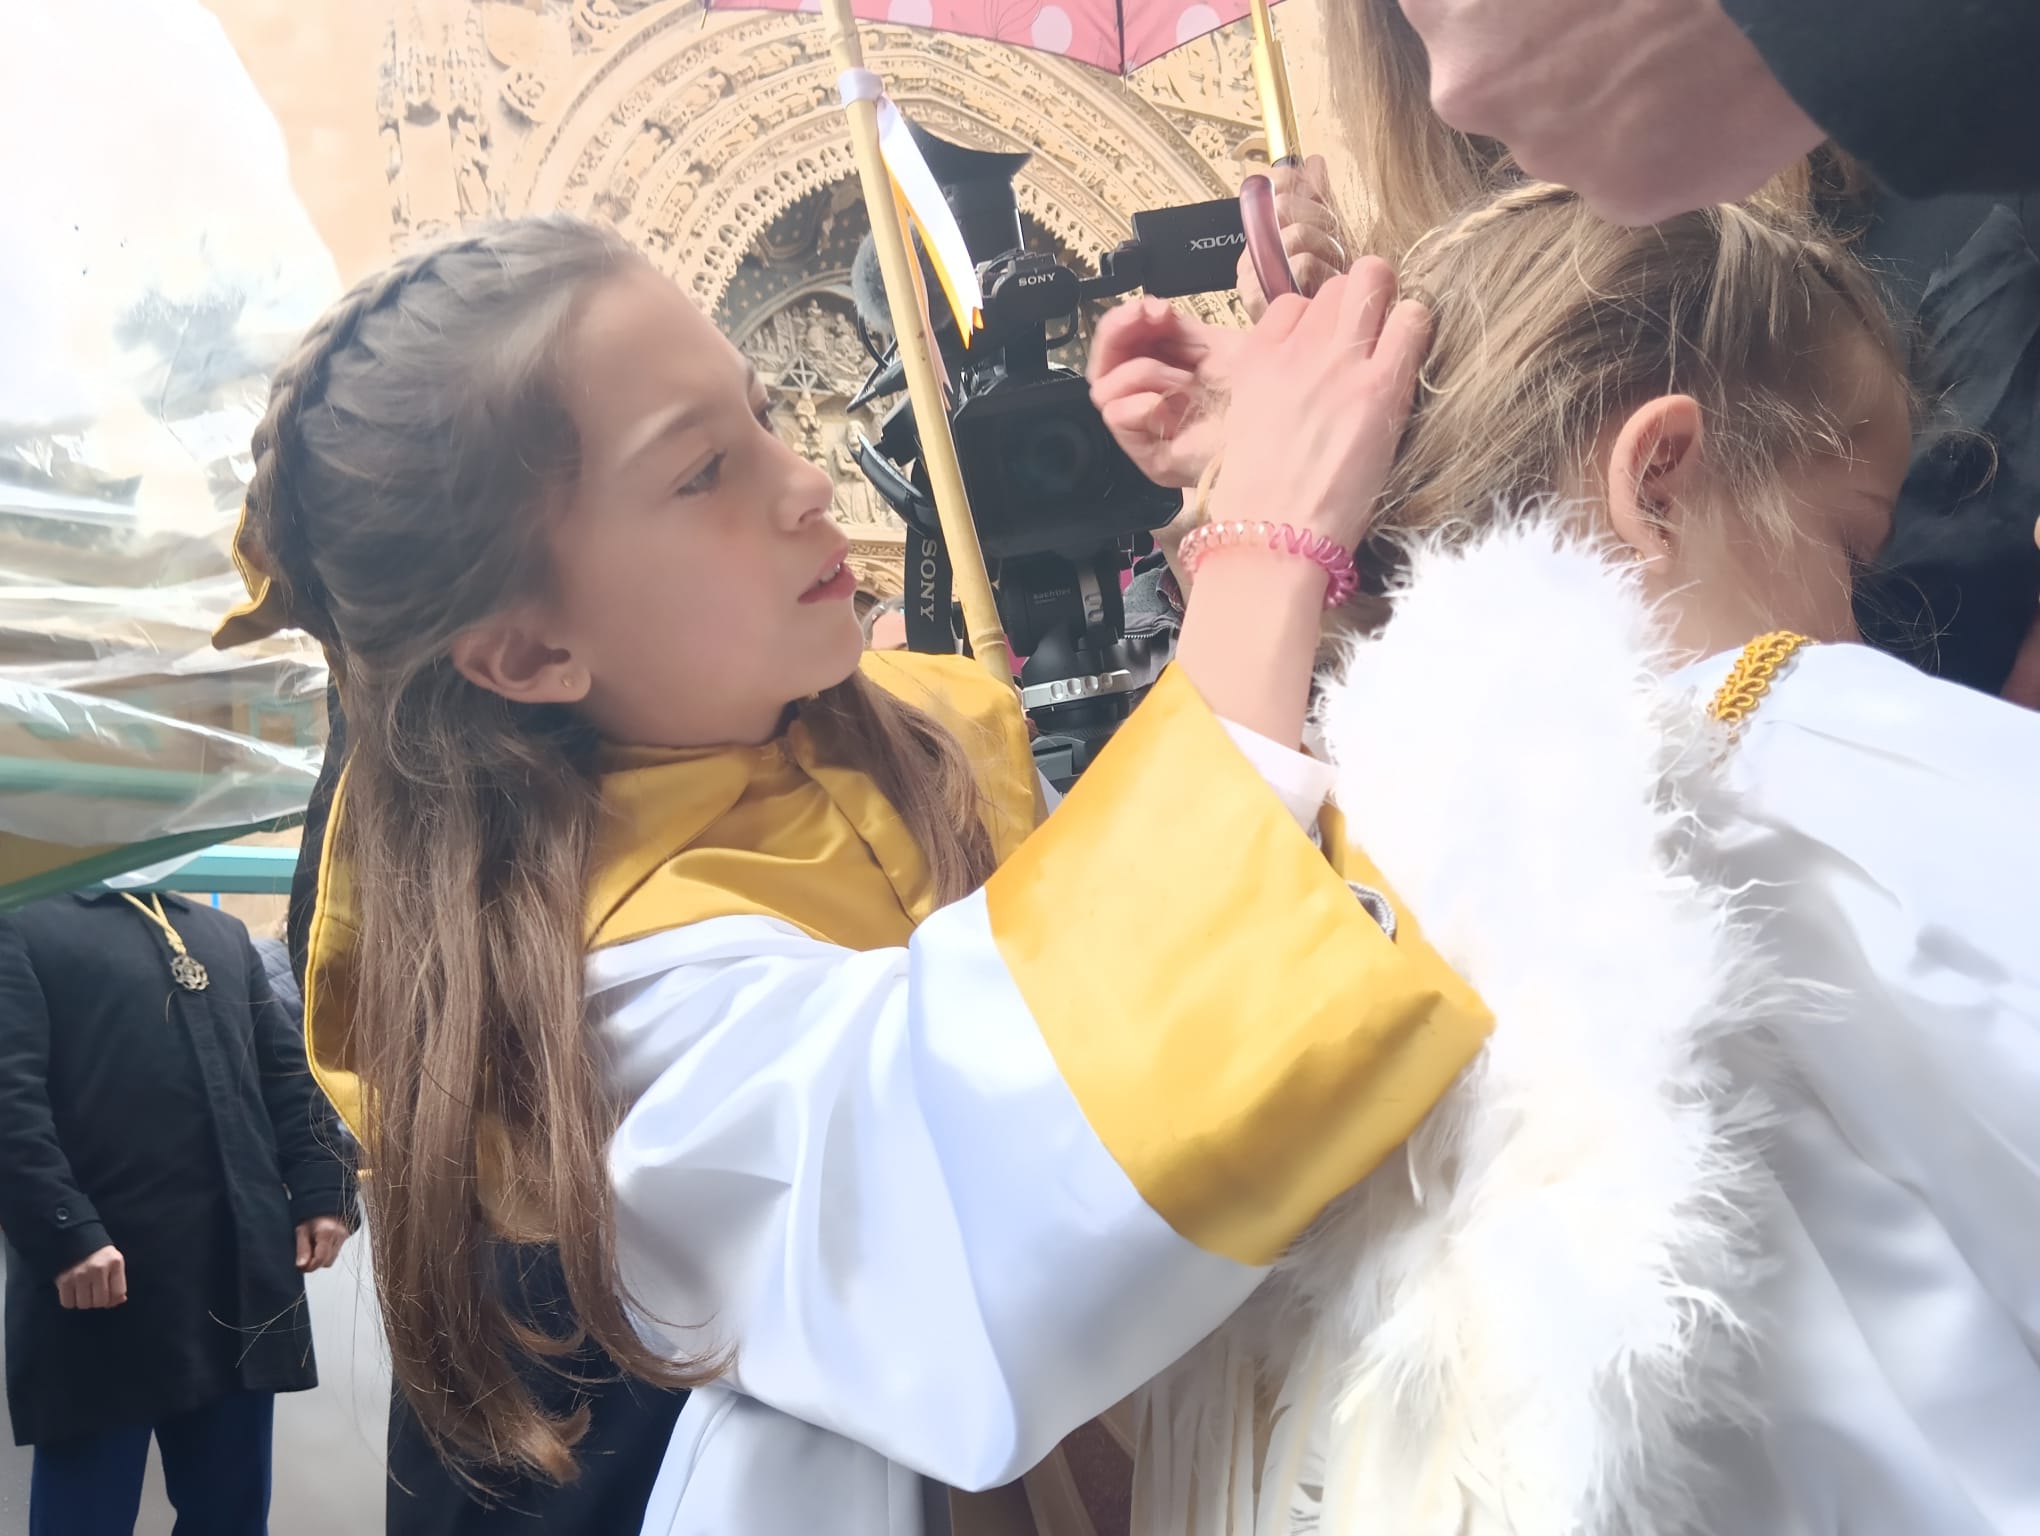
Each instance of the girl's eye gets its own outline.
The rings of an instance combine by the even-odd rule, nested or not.
[[[760,406],[755,412],[755,418],[763,429],[768,433],[776,437],[777,433],[775,425],[770,415],[769,406]]]
[[[705,494],[714,490],[719,481],[725,456],[719,453],[712,458],[697,475],[677,488],[676,494],[682,496],[693,496]]]

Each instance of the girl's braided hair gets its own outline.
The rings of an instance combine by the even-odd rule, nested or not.
[[[586,295],[640,261],[616,234],[564,216],[498,223],[408,255],[358,284],[316,323],[274,377],[267,413],[256,431],[241,557],[270,580],[269,613],[322,641],[343,681],[348,747],[331,845],[355,928],[346,965],[310,964],[320,1060],[358,1075],[377,1279],[395,1374],[424,1430],[447,1457],[477,1477],[492,1468],[568,1479],[582,1420],[545,1409],[533,1370],[566,1369],[594,1342],[621,1369],[666,1386],[712,1380],[722,1360],[676,1362],[654,1351],[637,1329],[616,1267],[615,1218],[604,1153],[618,1114],[583,1018],[584,906],[600,811],[593,732],[570,710],[515,704],[466,680],[450,661],[454,637],[491,614],[549,591],[548,535],[573,493],[580,443],[558,391],[562,349]],[[858,675],[802,707],[838,759],[871,775],[918,838],[942,900],[966,894],[989,874],[993,852],[963,749],[938,723]],[[572,1318],[525,1316],[500,1250],[504,1237],[556,1246],[574,1308]],[[341,889],[329,867],[321,897]]]

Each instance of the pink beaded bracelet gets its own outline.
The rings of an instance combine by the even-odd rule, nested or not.
[[[1317,533],[1264,521],[1223,521],[1203,523],[1184,537],[1176,557],[1185,573],[1193,576],[1205,557],[1215,550],[1230,547],[1264,547],[1277,552],[1301,556],[1324,570],[1329,580],[1323,606],[1328,609],[1340,606],[1356,593],[1361,582],[1352,554]]]

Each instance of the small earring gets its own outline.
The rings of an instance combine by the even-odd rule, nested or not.
[[[560,681],[562,688],[569,693],[579,693],[581,689],[581,680],[578,671],[571,671],[561,674]]]

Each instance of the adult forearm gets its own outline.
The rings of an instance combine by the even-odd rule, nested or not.
[[[0,918],[0,1227],[40,1278],[49,1280],[109,1242],[105,1229],[79,1183],[59,1138],[49,1090],[51,1029],[46,1001],[24,937],[14,923]]]

